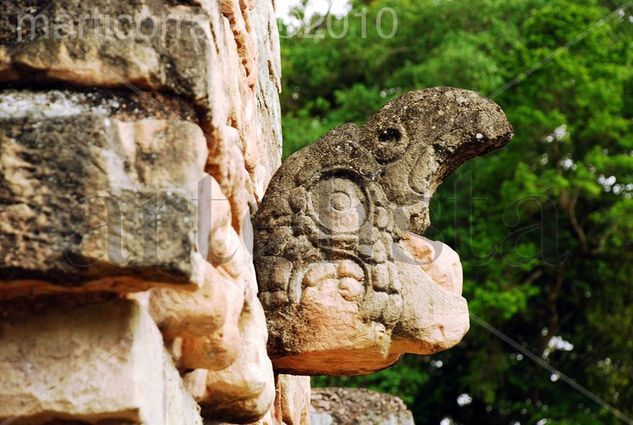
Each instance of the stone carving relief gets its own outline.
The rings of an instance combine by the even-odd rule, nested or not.
[[[433,194],[445,177],[467,160],[504,146],[512,138],[512,129],[499,105],[471,91],[449,88],[434,88],[409,93],[389,103],[362,127],[346,123],[287,159],[273,178],[255,219],[255,261],[261,300],[267,312],[270,336],[268,350],[278,371],[302,374],[348,374],[367,373],[393,364],[404,352],[428,354],[456,345],[468,329],[468,313],[465,300],[461,296],[461,267],[454,251],[441,244],[432,244],[420,236],[430,226],[429,203]]]

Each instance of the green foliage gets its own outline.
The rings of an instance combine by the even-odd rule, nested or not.
[[[622,16],[612,13],[619,3],[593,0],[376,0],[356,2],[347,19],[330,20],[330,29],[340,35],[347,24],[347,37],[333,38],[321,24],[314,37],[304,35],[283,39],[284,92],[282,97],[286,156],[344,122],[361,122],[390,99],[411,89],[440,85],[460,86],[495,96],[515,128],[516,138],[504,150],[467,164],[445,182],[431,205],[433,225],[427,236],[446,242],[460,253],[464,267],[464,293],[473,312],[628,416],[633,416],[633,126],[633,17],[633,7]],[[415,413],[417,424],[438,424],[445,416],[460,424],[533,424],[545,419],[547,424],[615,424],[620,422],[612,413],[565,384],[473,322],[471,331],[457,348],[430,358],[407,356],[399,365],[367,377],[314,379],[318,385],[367,386],[401,396]],[[392,7],[398,14],[398,31],[392,39],[381,39],[374,22],[383,7]],[[573,344],[572,351],[547,349],[555,335]],[[455,400],[465,392],[472,397],[472,403],[460,407]],[[366,26],[359,15],[366,10]]]

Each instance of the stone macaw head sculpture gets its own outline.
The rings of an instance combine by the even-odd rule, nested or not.
[[[457,254],[445,245],[428,241],[421,236],[430,224],[429,203],[434,192],[446,176],[467,160],[502,147],[512,138],[512,130],[500,106],[472,91],[443,87],[411,92],[387,104],[362,127],[351,124],[342,125],[288,158],[274,176],[255,218],[255,262],[261,299],[267,314],[269,333],[268,350],[277,371],[298,374],[362,374],[381,369],[397,361],[403,353],[431,354],[451,347],[459,342],[469,328],[468,306],[461,294],[461,266]]]

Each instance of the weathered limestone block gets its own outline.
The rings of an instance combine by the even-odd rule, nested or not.
[[[281,127],[279,102],[280,78],[279,42],[273,6],[271,1],[203,0],[166,2],[159,0],[143,0],[132,2],[121,0],[57,0],[26,2],[22,0],[0,1],[0,82],[46,85],[62,83],[81,87],[124,88],[134,91],[149,90],[175,95],[195,106],[210,149],[207,170],[215,176],[231,202],[235,227],[240,233],[243,220],[263,197],[264,189],[281,159]]]
[[[429,226],[429,202],[437,187],[448,174],[469,159],[504,146],[512,138],[512,129],[499,106],[471,91],[448,88],[435,88],[409,93],[388,104],[361,128],[349,123],[333,130],[321,139],[290,157],[274,176],[255,218],[255,259],[261,300],[266,310],[269,327],[269,352],[277,372],[301,374],[362,374],[381,369],[397,361],[403,353],[431,354],[451,347],[458,343],[469,328],[467,304],[461,294],[462,278],[458,255],[441,243],[437,250],[420,236]]]
[[[117,300],[69,308],[46,306],[36,311],[6,314],[0,323],[0,421],[9,420],[15,425],[32,425],[53,423],[57,420],[76,421],[83,423],[113,423],[147,425],[202,425],[198,406],[185,389],[179,375],[165,351],[160,333],[148,313],[139,303],[129,300]]]
[[[190,378],[202,377],[199,398],[208,417],[242,422],[257,420],[270,410],[274,395],[272,365],[266,354],[267,333],[263,311],[258,299],[253,262],[241,234],[281,157],[279,45],[272,1],[266,0],[89,0],[9,0],[0,2],[0,83],[7,87],[37,87],[37,91],[3,89],[0,98],[0,298],[39,295],[10,301],[39,316],[16,319],[12,312],[0,327],[0,414],[20,416],[15,424],[63,423],[182,425],[201,424],[200,410],[189,391],[196,388]],[[94,304],[95,299],[120,297],[122,292],[131,300]],[[214,173],[210,189],[200,182],[205,171]],[[187,377],[187,391],[181,376],[191,369],[198,369]],[[77,370],[78,382],[65,386]],[[72,302],[56,304],[60,296]],[[58,305],[40,311],[38,305]],[[22,331],[33,335],[20,341]]]
[[[271,362],[266,353],[266,342],[267,336],[264,312],[257,298],[254,288],[250,287],[246,291],[246,302],[240,318],[240,328],[239,355],[236,361],[226,369],[215,371],[199,369],[185,376],[185,384],[202,407],[202,415],[207,418],[219,421],[244,424],[254,422],[263,417],[270,409],[275,396],[275,385]]]
[[[143,0],[132,2],[121,0],[40,0],[33,2],[18,0],[6,0],[0,4],[0,59],[0,81],[56,81],[88,87],[124,87],[131,85],[144,89],[170,92],[202,103],[210,96],[209,87],[212,43],[208,17],[194,8],[182,6],[172,7],[160,0]]]
[[[281,71],[280,44],[273,1],[258,0],[255,7],[251,11],[251,18],[258,44],[257,51],[258,81],[257,92],[258,120],[262,129],[260,139],[249,142],[257,145],[257,157],[266,159],[256,165],[254,183],[258,200],[262,199],[269,181],[273,174],[281,164],[282,148],[281,109],[278,95],[281,91]]]
[[[280,62],[277,29],[272,2],[265,0],[246,2],[233,0],[219,1],[222,17],[218,19],[217,3],[213,1],[201,1],[211,18],[211,27],[218,53],[214,60],[217,65],[211,82],[214,95],[209,106],[210,113],[203,126],[208,137],[210,153],[207,171],[218,179],[223,191],[231,202],[233,214],[233,226],[241,233],[244,219],[262,198],[266,187],[274,171],[281,163],[281,118],[278,93],[280,89]]]
[[[413,416],[406,406],[399,398],[387,394],[383,394],[363,389],[349,388],[314,388],[312,392],[312,407],[310,415],[310,421],[311,425],[414,425]]]
[[[220,8],[232,36],[227,36],[225,41],[228,54],[224,56],[229,64],[239,64],[239,69],[232,69],[224,75],[226,79],[235,84],[228,102],[223,105],[218,101],[216,111],[228,106],[233,128],[237,130],[241,143],[245,166],[251,178],[256,199],[261,200],[265,188],[273,172],[280,164],[281,152],[281,143],[280,112],[278,95],[281,88],[280,72],[279,40],[273,6],[273,2],[262,0],[247,2],[236,0],[219,0]],[[237,52],[237,58],[230,57]]]
[[[198,190],[207,153],[204,135],[198,126],[186,120],[146,118],[128,122],[124,113],[109,115],[114,104],[120,106],[124,99],[106,101],[97,96],[63,92],[38,93],[9,91],[0,93],[0,203],[0,297],[37,293],[88,289],[131,292],[162,285],[178,286],[192,289],[203,283],[208,252],[198,239],[209,237],[198,233]],[[25,109],[15,110],[14,101],[22,102]]]

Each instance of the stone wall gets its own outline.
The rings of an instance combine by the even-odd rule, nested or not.
[[[308,423],[309,379],[274,375],[266,350],[267,332],[250,252],[250,219],[281,159],[279,40],[272,3],[267,0],[133,0],[6,0],[0,4],[0,309],[0,424],[196,424],[222,422]]]

